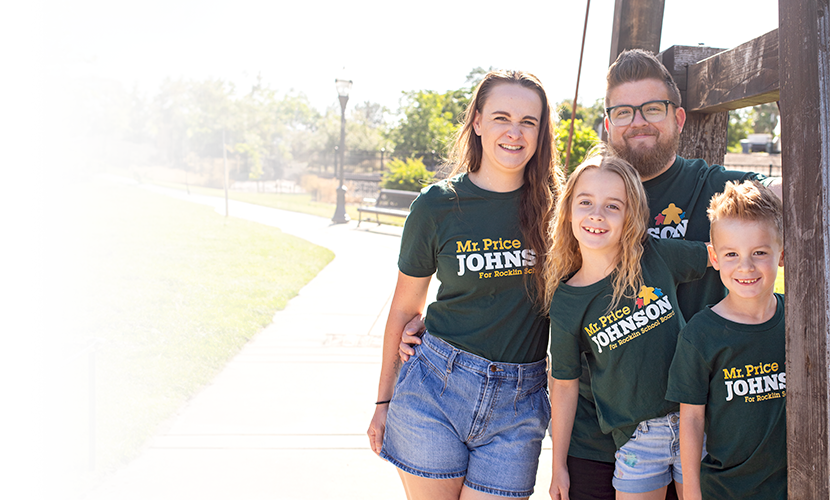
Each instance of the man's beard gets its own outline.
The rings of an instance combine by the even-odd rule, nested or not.
[[[679,134],[675,132],[668,140],[663,141],[659,135],[655,146],[651,148],[643,148],[636,150],[631,149],[623,137],[620,144],[612,144],[609,140],[609,145],[612,153],[630,163],[639,174],[642,179],[650,179],[661,173],[666,166],[673,162],[679,148],[680,139]]]

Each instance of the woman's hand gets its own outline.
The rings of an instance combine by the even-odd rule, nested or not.
[[[410,356],[414,355],[415,351],[414,350],[413,345],[421,345],[421,340],[420,336],[425,330],[425,326],[424,321],[420,314],[411,319],[406,325],[402,333],[401,341],[399,345],[399,356],[402,362],[407,362]]]
[[[377,405],[367,433],[372,451],[379,455],[382,447],[383,440],[388,409],[388,403]]]

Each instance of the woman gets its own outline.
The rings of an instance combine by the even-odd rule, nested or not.
[[[549,104],[540,82],[527,72],[489,72],[475,90],[451,154],[455,166],[449,178],[425,189],[413,204],[402,237],[398,280],[386,327],[377,405],[368,433],[372,450],[397,466],[409,499],[443,499],[504,497],[527,498],[532,493],[542,441],[550,417],[545,364],[548,325],[541,272],[545,250],[551,245],[546,230],[562,178],[556,164]],[[414,316],[423,313],[430,277],[435,272],[441,284],[437,299],[429,308],[424,336],[413,357],[401,368],[397,353],[404,325]]]

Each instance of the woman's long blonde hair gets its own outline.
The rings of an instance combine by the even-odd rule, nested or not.
[[[623,297],[635,298],[643,284],[641,263],[649,213],[647,198],[638,173],[629,163],[620,158],[607,155],[604,148],[598,148],[595,153],[580,164],[569,178],[562,195],[558,201],[550,228],[552,244],[545,260],[544,279],[546,284],[545,301],[549,305],[560,282],[578,271],[582,265],[582,258],[578,242],[574,236],[571,221],[573,199],[576,183],[585,171],[593,169],[615,173],[623,180],[627,197],[625,214],[620,243],[619,260],[615,269],[616,274],[613,280],[613,294],[609,310],[615,308]]]
[[[449,177],[461,172],[475,172],[480,169],[483,153],[481,138],[474,131],[473,124],[476,112],[481,112],[494,87],[503,84],[517,85],[534,91],[540,98],[542,105],[536,150],[524,169],[524,188],[521,198],[519,212],[519,223],[527,246],[536,252],[537,257],[532,276],[533,297],[542,309],[547,309],[542,299],[546,288],[543,278],[545,251],[551,245],[548,229],[556,200],[561,190],[562,175],[558,160],[558,151],[555,146],[551,111],[545,90],[538,78],[528,72],[498,70],[487,73],[475,90],[464,114],[462,125],[456,134],[449,160],[453,167]]]

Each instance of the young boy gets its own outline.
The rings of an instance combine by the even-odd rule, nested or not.
[[[674,359],[670,368],[666,400],[680,402],[680,446],[685,500],[739,498],[785,499],[787,495],[785,402],[786,397],[784,296],[773,293],[778,267],[783,265],[782,206],[777,196],[757,182],[727,183],[724,192],[713,196],[708,211],[711,224],[709,256],[729,293],[722,301],[696,314],[680,333]],[[702,461],[705,430],[706,453]]]

